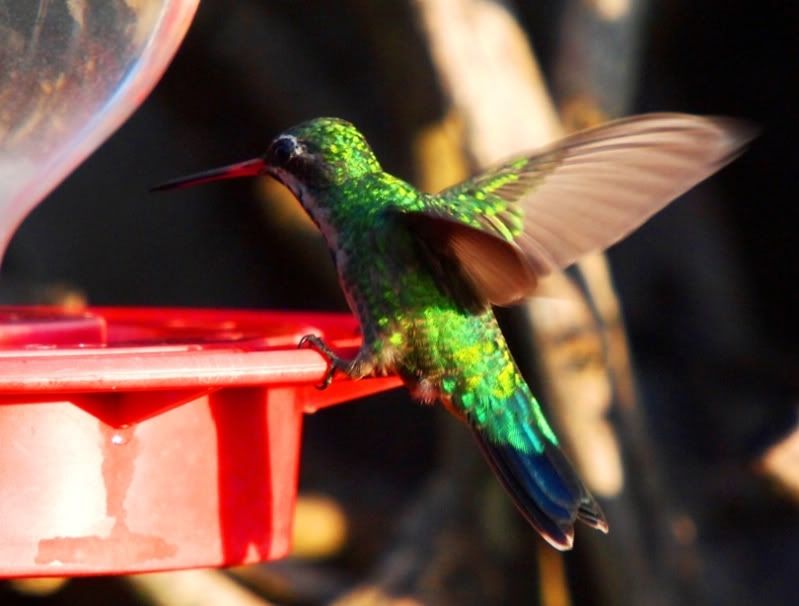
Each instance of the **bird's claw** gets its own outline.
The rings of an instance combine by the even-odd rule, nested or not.
[[[322,355],[328,361],[328,368],[322,382],[315,387],[320,390],[324,390],[330,385],[337,370],[346,370],[348,364],[336,355],[321,338],[313,334],[309,334],[302,337],[299,342],[298,348],[309,348],[313,349]]]

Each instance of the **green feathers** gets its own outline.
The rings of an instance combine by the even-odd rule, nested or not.
[[[294,137],[303,144],[305,156],[308,162],[322,165],[329,171],[330,185],[340,186],[350,180],[359,178],[368,174],[381,172],[380,164],[362,134],[351,123],[335,118],[318,118],[293,127],[283,135]]]

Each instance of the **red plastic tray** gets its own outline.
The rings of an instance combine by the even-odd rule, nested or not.
[[[326,362],[317,352],[295,348],[302,335],[315,332],[338,350],[355,350],[360,342],[354,317],[337,314],[303,314],[214,310],[105,308],[69,313],[51,308],[0,308],[0,576],[113,574],[192,567],[233,565],[277,558],[287,554],[296,492],[302,413],[399,386],[398,377],[336,382],[323,392],[316,389],[326,370]]]

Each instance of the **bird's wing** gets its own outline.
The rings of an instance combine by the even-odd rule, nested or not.
[[[623,238],[669,202],[734,159],[753,135],[753,128],[733,119],[673,114],[651,114],[614,121],[573,135],[533,154],[513,159],[432,197],[423,211],[398,212],[433,255],[442,255],[456,261],[481,300],[496,305],[512,304],[533,293],[540,277],[565,268],[589,252],[603,250]]]

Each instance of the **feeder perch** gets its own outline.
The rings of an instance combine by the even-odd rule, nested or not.
[[[203,310],[108,308],[72,313],[40,308],[0,308],[0,573],[1,577],[110,574],[251,563],[278,558],[287,554],[296,492],[303,413],[398,386],[398,377],[335,382],[324,392],[316,388],[326,371],[326,362],[316,351],[296,349],[301,336],[314,332],[345,354],[359,346],[356,320],[348,315]]]

